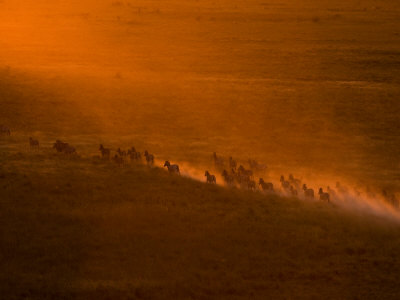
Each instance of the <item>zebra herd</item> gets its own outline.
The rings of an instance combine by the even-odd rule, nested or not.
[[[126,151],[119,148],[117,149],[116,153],[112,159],[119,165],[122,166],[126,163],[128,159],[135,162],[142,162],[142,156],[141,152],[137,151],[135,147],[132,147]],[[164,162],[164,167],[166,167],[170,173],[180,174],[180,170],[178,165],[172,164],[168,160]],[[146,161],[147,165],[151,167],[154,166],[154,159],[155,161],[154,155],[145,150],[143,154]],[[99,150],[103,159],[110,159],[110,155],[111,151],[109,148],[106,148],[100,143]]]
[[[213,155],[214,165],[216,169],[223,169],[221,174],[227,186],[232,187],[238,185],[243,188],[253,191],[260,187],[262,191],[269,193],[275,193],[274,184],[270,182],[265,182],[263,178],[259,178],[258,185],[254,179],[254,173],[261,172],[267,169],[266,164],[261,164],[254,160],[249,159],[248,162],[250,169],[246,169],[242,164],[237,167],[237,162],[231,157],[227,160],[230,171],[226,171],[225,159],[214,152]],[[138,151],[133,146],[127,150],[123,150],[119,147],[115,152],[114,156],[111,156],[112,150],[100,144],[98,149],[102,159],[111,160],[121,167],[125,165],[127,161],[138,162],[142,162],[142,153]],[[286,181],[283,175],[280,178],[281,190],[284,194],[297,197],[299,189],[303,191],[305,198],[314,198],[314,189],[308,188],[305,183],[301,185],[301,180],[294,178],[291,173]],[[52,147],[58,152],[70,155],[77,154],[76,149],[68,143],[64,142],[60,140],[56,140]],[[172,164],[167,159],[162,167],[166,167],[169,173],[180,175],[180,167],[176,164]],[[207,183],[213,184],[217,184],[216,176],[206,170],[204,175]],[[145,150],[143,156],[150,167],[154,166],[154,155]],[[322,188],[319,189],[319,199],[330,203],[330,193],[324,192]],[[30,137],[29,144],[31,148],[39,148],[39,141]]]
[[[67,154],[76,154],[76,149],[72,146],[67,143],[63,142],[59,140],[57,140],[53,145],[53,149],[56,149],[58,153],[59,152]],[[38,144],[39,144],[38,140],[37,143]]]
[[[227,159],[214,152],[212,156],[214,164],[214,169],[221,171],[222,178],[226,186],[231,187],[238,187],[254,191],[259,189],[266,193],[272,193],[279,192],[287,196],[300,197],[302,194],[304,198],[313,199],[316,197],[314,189],[308,187],[307,184],[296,178],[291,173],[286,179],[284,175],[280,176],[279,181],[280,185],[277,189],[272,182],[266,182],[261,176],[256,183],[254,176],[267,170],[267,165],[258,163],[256,160],[249,159],[247,162],[249,167],[247,170],[241,163],[238,167],[238,162],[231,157]],[[101,143],[98,148],[102,159],[114,161],[118,165],[122,167],[129,161],[134,162],[142,162],[142,156],[145,160],[146,164],[150,167],[154,166],[155,160],[154,155],[145,150],[143,154],[132,147],[127,150],[117,149],[112,157],[110,148],[105,148]],[[52,148],[58,152],[68,155],[77,155],[76,148],[65,142],[57,139]],[[335,197],[336,191],[332,189],[328,186],[326,192],[321,186],[318,190],[318,197],[320,201],[331,202],[331,197]],[[396,208],[400,207],[400,202],[395,195],[382,190],[381,196],[388,202]],[[167,159],[162,167],[166,167],[169,173],[181,175],[178,164],[172,164]],[[204,174],[206,183],[213,184],[217,184],[217,177],[206,170]],[[0,136],[10,136],[11,132],[10,128],[4,125],[0,125]],[[38,149],[40,145],[39,140],[29,137],[29,145],[31,149]],[[336,182],[336,190],[342,194],[347,194],[347,189]],[[371,197],[378,196],[372,193]]]
[[[249,159],[248,162],[250,168],[246,169],[242,164],[237,167],[237,161],[231,157],[227,160],[221,156],[217,155],[215,151],[213,154],[214,165],[216,169],[222,170],[221,175],[227,186],[238,186],[245,189],[254,190],[259,186],[261,190],[267,193],[272,193],[276,192],[273,182],[266,182],[263,178],[259,178],[257,186],[255,179],[254,178],[255,173],[259,173],[267,169],[267,165],[258,163],[256,160]],[[280,177],[280,186],[279,191],[286,195],[297,197],[299,196],[299,191],[303,192],[305,198],[312,199],[316,196],[312,188],[308,188],[306,184],[301,182],[301,180],[296,178],[290,173],[287,180],[282,174]],[[319,199],[323,201],[330,202],[330,192],[325,192],[321,186],[318,193]],[[208,170],[206,174],[207,178],[207,182],[210,182]]]
[[[128,159],[134,162],[142,162],[142,156],[141,152],[137,151],[135,147],[132,147],[127,150],[123,150],[120,148],[117,149],[115,155],[111,157],[111,149],[103,147],[103,144],[100,144],[98,149],[103,159],[110,160],[110,159],[120,166],[124,166],[127,162]],[[67,155],[77,154],[75,147],[72,146],[67,143],[60,140],[56,140],[53,144],[53,149],[60,153],[69,154]],[[164,162],[164,166],[168,169],[169,173],[180,174],[180,170],[178,164],[171,164],[168,160]],[[143,154],[146,161],[147,165],[151,167],[154,166],[154,155],[145,150]],[[30,137],[29,140],[29,144],[32,149],[39,148],[39,141]],[[215,175],[212,182],[216,184]]]

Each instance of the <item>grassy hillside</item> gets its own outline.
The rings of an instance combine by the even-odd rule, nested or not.
[[[10,137],[0,137],[0,299],[395,299],[399,299],[400,249],[400,222],[366,213],[370,203],[362,203],[367,190],[379,198],[384,188],[391,193],[400,192],[400,141],[398,117],[400,113],[400,6],[393,1],[270,0],[266,1],[162,1],[26,0],[22,1],[0,0],[0,123],[9,126],[13,132]],[[268,164],[268,179],[276,184],[280,174],[292,173],[315,189],[339,181],[351,191],[355,188],[363,193],[353,204],[346,197],[328,204],[209,185],[188,177],[171,176],[159,164],[163,158],[180,164],[182,172],[204,180],[204,171],[212,166],[210,155],[215,151],[226,158],[232,156],[246,166],[249,158]],[[122,168],[97,156],[100,142],[114,150],[134,146],[140,151],[147,149],[157,157],[157,167],[131,164]],[[54,152],[51,145],[57,138],[70,143],[77,148],[79,156],[68,157]],[[28,149],[28,136],[40,139],[41,150]]]
[[[164,169],[133,165],[122,168],[92,156],[68,158],[45,148],[38,151],[30,151],[18,136],[1,140],[0,163],[0,225],[1,265],[0,294],[7,299],[23,298],[36,299],[76,298],[81,299],[134,299],[192,298],[201,299],[269,298],[396,299],[400,291],[397,280],[399,272],[400,229],[398,225],[378,218],[347,213],[334,206],[248,192],[209,185],[186,178],[169,175]]]

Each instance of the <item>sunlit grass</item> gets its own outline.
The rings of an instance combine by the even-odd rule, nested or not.
[[[314,203],[209,185],[191,179],[171,175],[161,168],[149,168],[143,165],[131,165],[121,168],[110,162],[94,157],[68,157],[54,153],[51,149],[30,150],[19,144],[1,151],[0,186],[1,241],[3,256],[2,295],[39,298],[54,297],[104,298],[135,297],[143,298],[188,297],[224,298],[260,296],[265,297],[291,297],[301,292],[301,298],[325,295],[334,298],[350,297],[356,295],[365,298],[377,296],[385,298],[393,296],[397,288],[396,276],[398,268],[399,230],[398,225],[375,217],[346,212],[331,205]]]
[[[394,194],[399,191],[399,61],[399,7],[396,1],[327,1],[162,1],[26,0],[22,1],[0,0],[0,124],[10,126],[11,137],[0,136],[0,299],[300,299],[398,299],[399,252],[400,248],[398,211],[379,201],[383,188]],[[255,175],[272,181],[278,190],[280,175],[292,173],[315,189],[340,181],[350,192],[340,199],[333,197],[331,204],[243,190],[221,186],[221,170],[214,169],[211,154],[215,151],[227,159],[230,155],[246,167],[250,158],[268,165],[268,171]],[[136,147],[141,153],[146,149],[156,156],[155,168],[131,163],[123,167],[100,158],[99,143],[111,149]],[[56,138],[69,143],[79,152],[77,156],[60,155],[51,148]],[[162,166],[165,159],[180,165],[183,176],[171,176]],[[205,185],[205,169],[216,175],[218,185]],[[29,135],[40,140],[40,150],[29,149]],[[355,196],[354,186],[364,194]],[[367,190],[376,194],[366,197]]]

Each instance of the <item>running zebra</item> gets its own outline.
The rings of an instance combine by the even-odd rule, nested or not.
[[[179,166],[175,164],[171,165],[169,161],[165,161],[164,166],[165,168],[166,166],[169,172],[170,173],[175,173],[180,175],[180,173]]]
[[[144,155],[146,159],[147,164],[150,166],[154,165],[154,156],[153,154],[149,154],[147,150],[145,150]]]
[[[216,184],[216,179],[215,175],[210,174],[208,171],[209,170],[205,171],[205,176],[207,177],[206,181],[207,183]]]

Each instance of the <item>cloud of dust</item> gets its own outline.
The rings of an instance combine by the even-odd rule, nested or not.
[[[282,188],[279,179],[281,174],[269,170],[268,172],[256,173],[253,178],[256,182],[257,187],[255,192],[263,193],[258,184],[258,179],[262,177],[265,181],[274,183],[274,193],[282,197],[297,197],[300,201],[315,202],[320,202],[318,192],[321,186],[325,193],[330,186],[330,203],[323,202],[329,205],[334,205],[343,209],[367,215],[372,215],[388,219],[396,222],[400,222],[400,210],[392,204],[388,202],[382,194],[377,191],[372,192],[368,187],[363,188],[335,179],[325,180],[309,180],[302,178],[300,186],[297,187],[298,196],[294,196]],[[196,167],[187,162],[169,161],[173,164],[178,164],[181,171],[181,175],[202,182],[206,182],[205,171],[207,170],[217,178],[217,185],[227,188],[233,188],[225,183],[220,171],[211,166]],[[301,188],[302,183],[306,183],[308,188],[313,188],[315,195],[314,199],[306,198]],[[162,166],[166,160],[157,160],[156,164]],[[236,182],[235,188],[241,188]]]

